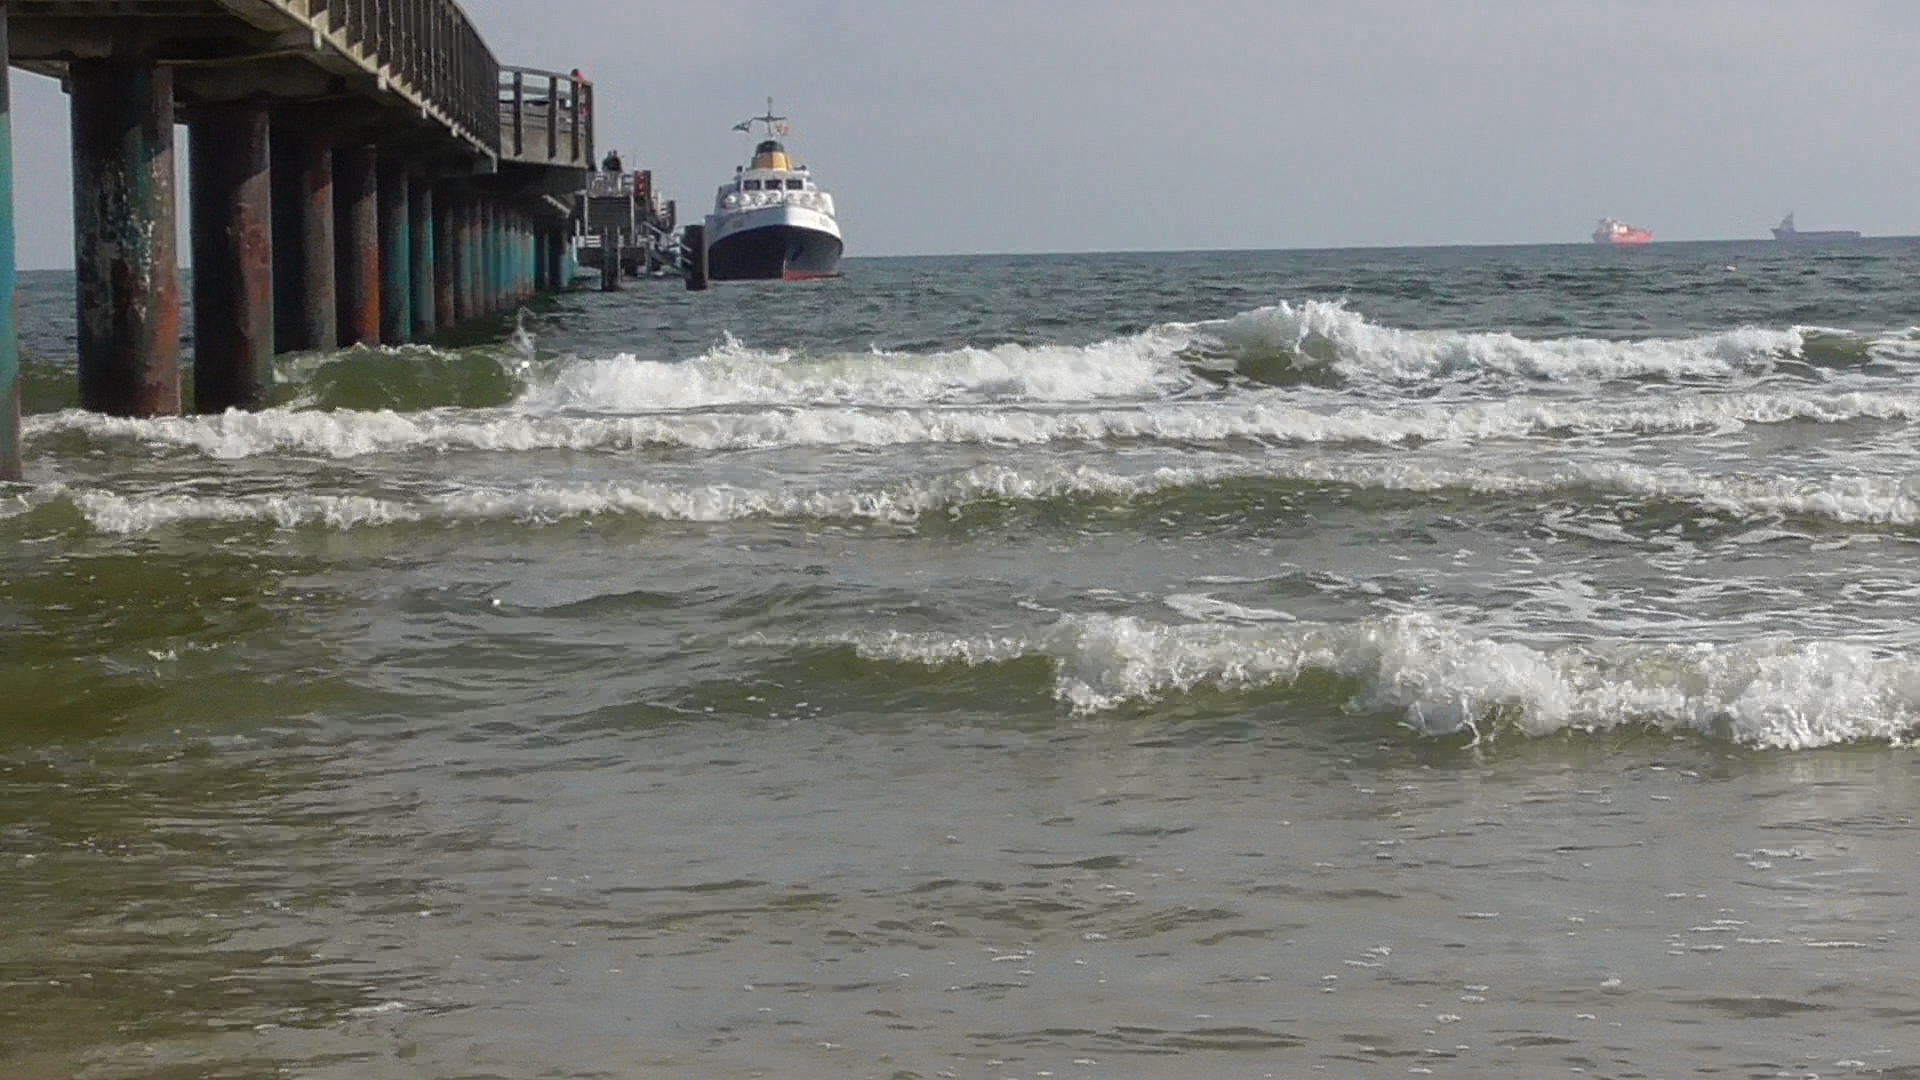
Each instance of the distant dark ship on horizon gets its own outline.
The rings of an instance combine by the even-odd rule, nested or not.
[[[1774,238],[1781,242],[1798,243],[1848,240],[1861,239],[1862,233],[1856,230],[1797,230],[1794,213],[1789,211],[1779,224],[1771,230]]]

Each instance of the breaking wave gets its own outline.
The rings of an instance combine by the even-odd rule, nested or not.
[[[1053,697],[1079,712],[1095,713],[1201,690],[1237,692],[1293,690],[1312,676],[1340,680],[1333,702],[1354,713],[1393,716],[1422,736],[1493,735],[1506,730],[1536,736],[1567,730],[1601,731],[1634,726],[1708,733],[1762,748],[1802,749],[1863,740],[1906,741],[1920,722],[1920,660],[1844,643],[1761,640],[1733,644],[1651,645],[1617,642],[1537,647],[1483,637],[1418,614],[1342,624],[1158,624],[1130,616],[1066,616],[1049,628],[1027,634],[970,636],[882,631],[810,637],[751,636],[735,642],[746,647],[849,648],[862,660],[933,667],[1002,665],[1039,658],[1051,665]]]
[[[1088,466],[983,466],[863,487],[761,488],[722,484],[621,483],[561,484],[541,481],[519,486],[471,486],[408,498],[313,493],[221,495],[160,494],[130,495],[95,489],[43,491],[41,501],[64,497],[99,531],[127,534],[183,522],[255,522],[286,528],[321,526],[337,529],[420,521],[496,521],[534,523],[593,516],[620,516],[711,523],[757,518],[913,524],[931,515],[960,516],[976,506],[1084,499],[1126,501],[1229,484],[1313,485],[1420,494],[1457,493],[1468,496],[1550,495],[1581,503],[1616,498],[1683,503],[1732,518],[1789,517],[1851,525],[1910,527],[1920,525],[1920,483],[1904,477],[1849,476],[1803,479],[1777,476],[1725,475],[1615,463],[1564,465],[1534,472],[1489,470],[1414,462],[1350,463],[1274,455],[1128,473]]]

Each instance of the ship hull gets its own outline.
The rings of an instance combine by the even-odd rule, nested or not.
[[[1776,228],[1772,230],[1775,240],[1785,243],[1827,242],[1862,239],[1862,232],[1850,230],[1839,230],[1789,231]]]
[[[844,244],[831,217],[809,210],[792,207],[770,207],[721,218],[708,218],[708,277],[713,281],[766,280],[803,280],[837,276]]]

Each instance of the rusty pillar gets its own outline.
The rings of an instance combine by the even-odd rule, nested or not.
[[[437,254],[432,184],[414,177],[410,182],[410,212],[411,258],[410,275],[412,314],[410,331],[413,341],[426,341],[435,333],[437,309],[435,270]]]
[[[323,131],[288,127],[275,123],[271,136],[274,219],[275,301],[275,351],[331,350],[338,341],[335,275],[335,221],[331,135]]]
[[[201,413],[222,412],[230,408],[258,409],[270,404],[274,339],[273,266],[269,110],[264,101],[198,106],[190,115],[191,133],[189,161],[194,330],[194,407]]]
[[[410,340],[412,319],[412,239],[408,176],[397,155],[389,155],[380,162],[378,185],[378,221],[380,256],[380,296],[381,300],[380,341],[386,344],[403,344]]]
[[[343,347],[358,344],[377,344],[380,340],[382,306],[380,280],[381,259],[377,151],[372,145],[358,144],[336,148],[334,155],[336,227],[336,265],[338,325],[338,344]]]
[[[181,403],[179,360],[180,310],[176,224],[172,70],[122,61],[81,60],[70,65],[79,381],[83,408],[124,416],[178,415]]]

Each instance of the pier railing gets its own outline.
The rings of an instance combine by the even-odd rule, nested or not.
[[[276,0],[280,5],[305,16],[343,51],[364,61],[383,82],[397,83],[442,112],[449,121],[494,151],[499,150],[494,101],[501,70],[498,60],[455,0]]]
[[[503,161],[591,169],[594,158],[592,115],[593,87],[589,81],[574,75],[521,67],[501,67],[497,78],[498,98],[499,155]]]

